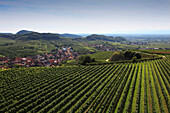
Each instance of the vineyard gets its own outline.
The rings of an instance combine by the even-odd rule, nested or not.
[[[110,56],[115,52],[111,51],[101,51],[93,54],[89,54],[90,57],[93,58],[98,61],[107,61],[105,60],[110,58]]]
[[[106,113],[117,112],[121,113],[132,112],[150,113],[154,112],[161,113],[166,113],[170,112],[170,56],[166,56],[166,58],[138,63],[115,64],[111,65],[87,66],[62,67],[46,68],[26,68],[12,69],[0,71],[0,112],[19,113],[24,113],[26,112],[35,113],[39,112],[44,113],[48,112],[51,113],[60,113],[71,112],[75,113],[84,112],[99,112]]]

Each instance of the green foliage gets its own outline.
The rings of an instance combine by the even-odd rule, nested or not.
[[[114,54],[110,57],[109,61],[117,61],[121,58],[119,58],[119,54],[120,53],[117,52],[113,53]]]
[[[129,50],[127,51],[125,51],[124,56],[125,58],[130,59],[133,57],[134,54],[135,53]]]
[[[132,59],[132,63],[138,62],[137,61],[137,57],[135,55]]]
[[[95,62],[95,59],[93,58],[92,57],[91,62]]]
[[[86,63],[88,63],[92,62],[91,57],[87,55],[82,55],[77,59],[79,60],[79,64],[86,65]],[[92,60],[95,61],[95,59]]]
[[[141,53],[137,53],[129,50],[125,51],[122,51],[118,53],[118,52],[115,53],[110,57],[109,61],[113,61],[126,60],[130,60],[134,57],[136,57],[136,59],[141,59],[142,57],[141,58]]]
[[[135,53],[134,56],[136,56],[137,59],[141,59],[142,57],[140,53]]]

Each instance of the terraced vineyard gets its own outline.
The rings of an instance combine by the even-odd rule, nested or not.
[[[46,68],[38,68],[14,69],[2,71],[0,73],[0,112],[23,113],[28,112],[40,112],[44,113],[48,112],[51,113],[55,112],[59,113],[72,112],[78,113],[79,112],[120,112],[118,113],[127,112],[158,112],[158,113],[162,112],[166,113],[170,112],[170,56],[166,56],[166,58],[158,60],[142,62],[142,63],[111,65],[92,66],[68,67]]]

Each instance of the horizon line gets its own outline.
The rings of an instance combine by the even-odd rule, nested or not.
[[[101,33],[97,32],[78,32],[80,33],[76,32],[51,32],[47,31],[47,32],[35,30],[27,30],[25,31],[30,31],[40,33],[44,33],[59,34],[169,34],[170,36],[170,30],[154,30],[142,31],[144,30],[138,31],[123,31],[109,32],[105,32]],[[12,32],[8,31],[6,32],[2,31],[2,33],[0,30],[0,34],[10,33],[11,34],[16,34],[20,31],[23,31],[21,30],[16,31],[18,32]],[[24,28],[23,30],[25,30]]]

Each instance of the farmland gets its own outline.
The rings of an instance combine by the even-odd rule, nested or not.
[[[107,61],[105,60],[110,58],[110,56],[115,52],[111,51],[100,51],[102,52],[98,52],[93,54],[89,54],[90,57],[93,58],[98,61]]]
[[[137,63],[129,63],[109,65],[87,66],[79,66],[44,68],[46,67],[12,69],[4,70],[0,71],[0,112],[20,113],[31,112],[41,112],[45,113],[47,112],[51,113],[55,112],[59,113],[70,112],[101,112],[105,113],[116,112],[122,113],[123,112],[163,112],[167,113],[170,112],[170,75],[170,56],[167,55],[165,59],[153,60]]]

